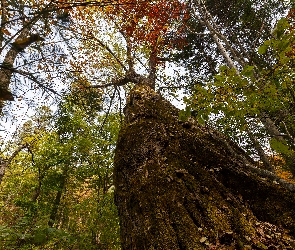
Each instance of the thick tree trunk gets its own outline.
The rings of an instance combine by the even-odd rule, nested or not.
[[[239,147],[219,133],[208,128],[201,126],[194,121],[182,122],[178,120],[178,110],[148,87],[138,85],[131,91],[125,110],[125,124],[120,133],[116,149],[114,181],[116,189],[115,194],[115,201],[119,211],[121,230],[122,249],[168,249],[294,249],[295,221],[295,203],[294,186],[284,182],[270,180],[260,177],[257,173],[273,176],[270,172],[257,170],[252,161]],[[283,183],[285,187],[278,184]]]

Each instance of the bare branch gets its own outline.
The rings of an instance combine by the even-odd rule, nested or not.
[[[117,79],[114,79],[111,83],[100,85],[93,85],[88,88],[103,88],[111,86],[121,86],[126,85],[126,84],[131,82],[136,84],[144,82],[148,81],[147,80],[147,78],[133,71],[134,72],[127,72],[125,76]]]
[[[12,48],[18,52],[22,52],[22,51],[33,43],[36,42],[40,41],[44,41],[45,39],[40,36],[39,34],[31,34],[31,35],[23,39],[19,38],[14,42],[12,44]]]
[[[134,59],[131,54],[132,48],[130,40],[127,36],[125,39],[126,40],[127,48],[126,52],[127,56],[127,62],[129,67],[129,71],[134,71]]]
[[[14,68],[8,67],[4,65],[0,65],[0,68],[11,71],[11,73],[17,73],[27,77],[36,83],[39,87],[51,92],[56,95],[60,96],[61,95],[54,90],[50,88],[49,88],[43,84],[38,81],[38,79],[31,73],[20,70]],[[0,97],[1,99],[1,95]]]
[[[151,52],[149,58],[149,75],[148,77],[151,84],[152,89],[155,89],[156,72],[157,58],[157,53],[155,47]]]
[[[106,115],[101,125],[99,130],[101,134],[103,128],[106,123],[108,116],[109,116],[112,104],[115,97],[116,91],[116,86],[111,97],[110,103],[108,109],[106,113]]]
[[[251,131],[250,131],[247,126],[246,131],[251,141],[259,156],[261,161],[263,162],[264,167],[268,170],[273,173],[275,173],[275,171],[268,157],[265,153],[259,142],[255,137]]]
[[[224,42],[226,46],[232,54],[235,60],[240,63],[241,66],[245,66],[243,65],[245,64],[242,56],[238,51],[233,48],[226,37],[219,31],[219,27],[216,24],[213,18],[210,13],[207,9],[205,4],[202,4],[204,5],[200,8],[204,7],[203,8],[205,12],[204,14],[206,22],[207,18],[211,21],[213,25],[210,27],[212,27],[212,31]],[[209,24],[210,26],[210,22],[208,22]]]
[[[126,73],[128,70],[125,66],[115,54],[110,48],[99,39],[93,36],[94,37],[90,37],[92,38],[98,42],[101,46],[109,52],[122,67],[125,71]]]
[[[230,57],[230,55],[229,55],[224,47],[220,41],[218,36],[215,34],[213,34],[213,38],[218,47],[220,51],[220,52],[224,58],[227,63],[229,67],[235,69],[237,73],[239,72],[235,65],[234,64],[234,63]]]
[[[238,73],[238,71],[234,63],[230,57],[230,56],[220,41],[218,36],[217,35],[215,30],[205,17],[203,19],[198,15],[195,12],[195,16],[201,24],[205,26],[209,29],[212,34],[214,40],[220,52],[224,58],[227,64],[230,68],[234,68]]]
[[[29,29],[37,20],[37,19],[33,22],[32,22],[24,28],[17,32],[18,36],[17,40],[12,44],[12,46],[7,53],[5,57],[1,66],[2,70],[0,70],[0,99],[4,101],[8,100],[11,101],[13,100],[13,96],[11,92],[9,90],[8,91],[11,78],[13,72],[11,69],[18,54],[31,44],[42,39],[39,35],[35,34],[30,34],[30,29]],[[5,46],[1,48],[3,49],[6,46],[4,45]]]

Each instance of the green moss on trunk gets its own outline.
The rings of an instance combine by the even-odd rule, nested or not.
[[[238,147],[221,136],[216,132],[201,126],[194,121],[182,122],[178,120],[178,110],[147,86],[136,86],[131,92],[125,110],[126,122],[120,133],[116,151],[114,180],[116,189],[115,194],[115,200],[119,211],[121,230],[121,238],[123,249],[207,249],[215,247],[219,249],[266,249],[270,246],[292,247],[293,241],[286,236],[294,224],[295,212],[294,194],[271,182],[263,179],[251,172],[245,163],[252,164],[251,160]]]

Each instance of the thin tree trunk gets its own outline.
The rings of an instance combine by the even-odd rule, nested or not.
[[[41,192],[42,181],[43,177],[42,179],[39,175],[38,185],[34,191],[32,198],[32,201],[35,202],[36,202]]]
[[[268,157],[265,153],[265,152],[261,146],[259,142],[251,132],[247,129],[247,131],[246,131],[251,141],[259,156],[266,170],[270,171],[274,173],[275,171]]]
[[[200,22],[203,25],[209,30],[212,36],[214,41],[216,44],[228,67],[233,68],[236,70],[237,74],[239,74],[239,71],[236,66],[230,55],[231,54],[236,62],[243,66],[245,65],[244,59],[241,53],[240,53],[232,47],[228,40],[220,31],[210,13],[207,9],[205,4],[204,1],[199,1],[196,5],[197,7],[194,14],[195,16]],[[197,14],[198,13],[202,14],[201,15],[201,16]],[[222,43],[226,44],[225,45],[224,47]]]
[[[266,130],[269,134],[271,136],[277,140],[281,142],[285,142],[284,136],[281,133],[278,129],[274,122],[273,122],[267,114],[263,113],[260,119],[264,126]]]
[[[55,199],[53,203],[53,205],[50,216],[48,223],[49,228],[50,227],[53,227],[56,222],[57,217],[58,215],[58,211],[60,204],[62,196],[62,194],[63,194],[66,182],[67,170],[65,170],[62,177],[61,178],[61,182],[60,180],[59,186]]]
[[[263,113],[260,119],[269,135],[273,138],[282,143],[285,145],[291,146],[289,147],[293,149],[294,149],[294,144],[292,145],[288,144],[284,137],[270,117],[267,114]],[[285,159],[289,169],[294,177],[295,177],[295,154],[293,153],[291,154],[282,154]]]
[[[7,19],[7,1],[5,0],[1,0],[1,19],[0,36],[0,45],[1,47],[4,40],[4,34],[2,30],[4,27],[6,23]],[[0,54],[2,51],[2,47],[0,50]]]
[[[28,146],[27,144],[22,144],[24,145],[21,145],[14,151],[10,157],[6,160],[1,157],[0,158],[0,184],[1,184],[7,168],[11,163],[12,161],[17,155],[20,151]]]

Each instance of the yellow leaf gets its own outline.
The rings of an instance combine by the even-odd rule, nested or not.
[[[204,243],[207,239],[207,237],[203,237],[200,239],[200,243]]]

